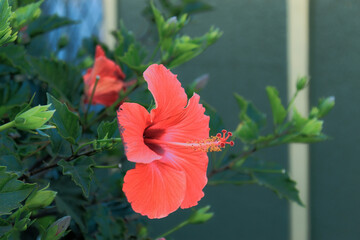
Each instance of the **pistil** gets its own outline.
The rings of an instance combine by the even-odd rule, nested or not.
[[[228,141],[228,139],[232,136],[232,132],[227,132],[227,130],[222,130],[222,134],[220,133],[219,133],[215,136],[210,136],[212,137],[206,139],[195,141],[185,142],[187,143],[181,142],[173,142],[155,139],[152,139],[148,138],[144,139],[146,144],[155,144],[162,145],[175,146],[180,147],[191,148],[195,151],[214,152],[221,151],[223,147],[224,149],[227,145],[234,146],[234,142],[232,141]]]

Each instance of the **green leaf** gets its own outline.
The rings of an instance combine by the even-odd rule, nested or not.
[[[9,234],[10,234],[10,233],[13,229],[13,227],[11,223],[7,222],[7,221],[0,218],[0,238],[2,239],[6,239],[5,236]],[[4,238],[1,238],[2,237]]]
[[[310,119],[310,120],[306,122],[305,126],[302,128],[301,132],[302,134],[311,135],[316,135],[320,134],[322,129],[323,121],[315,119]]]
[[[81,205],[85,203],[85,201],[80,201],[77,199],[73,197],[69,196],[64,196],[60,194],[59,193],[55,199],[56,205],[59,211],[59,212],[63,212],[72,217],[82,230],[82,231],[86,231],[85,224],[82,218],[82,214],[85,210],[83,209]]]
[[[210,212],[210,213],[208,212],[210,208],[210,206],[206,206],[197,210],[190,216],[189,220],[188,220],[190,224],[201,224],[206,222],[212,218],[214,214],[215,213]]]
[[[258,137],[258,133],[259,131],[257,126],[255,122],[254,122],[249,119],[247,119],[240,123],[234,133],[234,136],[238,137],[243,141],[245,142],[249,142],[256,139]]]
[[[116,119],[115,119],[111,122],[105,121],[101,122],[97,129],[98,137],[99,140],[104,139],[115,138],[119,136],[119,131],[118,124]]]
[[[259,129],[265,126],[266,122],[266,115],[258,110],[254,105],[252,102],[246,100],[241,96],[235,92],[234,96],[240,109],[240,113],[239,116],[240,120],[244,121],[250,119],[255,123]]]
[[[293,111],[292,119],[291,121],[295,128],[295,130],[300,132],[304,127],[309,120],[306,118],[302,117],[300,113],[298,112],[296,108],[294,108]]]
[[[275,125],[281,124],[285,120],[287,113],[287,112],[283,106],[279,97],[279,94],[276,88],[269,86],[267,87],[266,88],[267,94],[269,99],[273,115],[273,120]]]
[[[61,17],[55,14],[55,15],[46,16],[46,15],[40,17],[30,24],[27,30],[31,38],[41,34],[46,33],[55,29],[77,23],[79,22],[77,22],[65,17]]]
[[[56,195],[55,201],[58,212],[63,213],[70,216],[77,224],[80,228],[82,232],[86,232],[88,230],[85,226],[84,218],[84,214],[86,211],[85,206],[88,202],[84,200],[83,194],[80,188],[76,187],[74,183],[71,178],[66,176],[60,178],[51,185],[53,189],[58,192],[57,197]]]
[[[58,161],[58,165],[62,167],[64,176],[65,175],[70,175],[72,179],[75,183],[77,185],[81,188],[85,197],[89,197],[90,188],[90,184],[92,180],[92,177],[94,173],[92,169],[92,168],[95,164],[93,160],[90,158],[86,157],[82,157],[77,159],[70,162],[68,162],[64,160]]]
[[[58,131],[55,129],[49,129],[47,132],[47,133],[50,137],[51,145],[49,154],[50,153],[54,158],[54,156],[58,156],[67,157],[71,155],[72,154],[71,149],[71,144],[59,135]]]
[[[0,49],[0,57],[1,63],[15,68],[28,75],[32,73],[32,70],[30,65],[26,57],[27,55],[26,51],[24,47],[20,45],[10,45]]]
[[[40,58],[30,57],[30,62],[33,69],[39,76],[41,80],[49,84],[51,88],[56,90],[61,96],[67,99],[69,103],[76,104],[77,101],[79,101],[81,88],[80,89],[81,81],[81,75],[77,68],[69,65],[65,62],[59,60]]]
[[[327,135],[323,134],[318,134],[320,135],[311,136],[307,136],[301,135],[293,137],[289,142],[298,143],[313,143],[325,141],[330,139]]]
[[[15,16],[13,20],[13,24],[16,29],[18,29],[18,30],[34,21],[34,20],[40,16],[41,12],[40,5],[42,4],[43,0],[37,2],[29,4],[23,7],[17,8],[15,12]]]
[[[5,115],[12,117],[11,114],[12,110],[16,111],[17,113],[16,108],[19,107],[24,104],[24,100],[28,98],[30,95],[30,87],[28,83],[24,82],[21,84],[11,81],[10,83],[2,85],[0,85],[0,118],[1,118]]]
[[[10,21],[13,16],[13,11],[12,13],[11,8],[8,3],[8,0],[1,0],[0,3],[0,47],[5,44],[15,41],[17,37],[17,32],[12,32],[12,28],[10,26]]]
[[[92,209],[90,213],[97,225],[97,228],[96,239],[125,239],[125,234],[126,230],[125,229],[124,224],[120,218],[114,216],[111,210],[104,204],[98,204],[97,206]]]
[[[48,104],[52,104],[50,108],[51,109],[55,109],[56,111],[53,116],[51,120],[52,123],[56,126],[59,133],[62,137],[71,143],[74,144],[76,143],[81,134],[81,129],[79,123],[79,116],[70,111],[66,105],[60,102],[52,96],[49,94],[47,94]]]
[[[25,231],[32,223],[30,218],[31,214],[32,213],[28,213],[25,217],[19,220],[16,219],[14,226],[14,230],[17,231]]]
[[[125,56],[118,56],[117,59],[121,62],[125,64],[131,69],[137,72],[141,73],[145,71],[146,69],[150,64],[142,64],[142,62],[145,58],[146,54],[144,50],[140,45],[134,43],[129,46],[129,47],[128,51],[123,55]]]
[[[207,33],[200,37],[195,38],[191,38],[185,35],[174,39],[169,39],[167,46],[163,47],[163,54],[164,56],[162,60],[164,62],[170,62],[167,64],[168,68],[173,68],[178,66],[194,58],[199,55],[206,50],[209,46],[213,44],[222,36],[222,32],[218,28],[211,27]]]
[[[113,34],[117,41],[117,45],[115,49],[115,55],[118,56],[123,56],[128,50],[131,45],[135,43],[135,38],[133,32],[126,29],[124,22],[121,19],[120,22],[119,28],[117,31],[113,32]]]
[[[160,12],[155,6],[152,1],[151,3],[150,1],[151,9],[152,9],[155,20],[157,27],[159,35],[160,43],[163,39],[162,30],[165,23],[164,17],[162,16]]]
[[[299,196],[299,192],[296,188],[296,182],[291,179],[290,178],[285,170],[273,163],[257,161],[251,161],[251,165],[243,168],[250,172],[254,180],[256,180],[259,185],[264,186],[270,189],[276,193],[280,198],[285,198],[295,202],[302,206],[304,206]]]
[[[21,181],[17,180],[18,176],[14,173],[6,172],[6,167],[0,167],[0,215],[10,214],[12,210],[21,207],[21,202],[26,199],[31,192],[34,188],[36,184],[26,184]]]

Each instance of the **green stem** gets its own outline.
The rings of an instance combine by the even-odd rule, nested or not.
[[[237,181],[221,180],[216,180],[218,181],[210,181],[209,180],[208,185],[217,186],[215,185],[225,184],[242,185],[255,184],[256,182],[255,180],[251,180]]]
[[[0,131],[2,131],[15,126],[15,122],[13,121],[10,122],[5,124],[4,124],[0,126]]]
[[[96,140],[96,139],[89,142],[87,142],[83,144],[82,144],[74,151],[74,155],[76,155],[83,147],[94,144],[101,143],[109,142],[112,143],[122,142],[122,139],[120,138],[109,138],[111,139],[106,139]]]
[[[183,222],[178,225],[165,233],[156,238],[156,239],[159,238],[165,237],[180,229],[188,224],[189,224],[188,220],[187,220]]]
[[[279,169],[281,170],[277,169],[251,169],[252,172],[265,173],[282,173],[286,170],[283,169]]]
[[[119,164],[117,164],[115,165],[103,166],[99,165],[95,165],[94,168],[104,169],[108,169],[113,168],[118,169],[120,167]]]
[[[296,90],[295,94],[294,95],[291,99],[288,105],[287,112],[289,115],[289,112],[297,96],[299,92],[299,90]]]
[[[104,110],[103,112],[90,122],[87,126],[91,126],[91,125],[105,117],[108,113],[109,112],[113,112],[116,106],[120,103],[131,93],[143,83],[138,80],[135,84],[134,84],[115,102],[109,107]]]

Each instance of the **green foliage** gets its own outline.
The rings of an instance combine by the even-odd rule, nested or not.
[[[50,108],[56,110],[51,121],[56,127],[58,131],[61,136],[72,144],[76,143],[81,134],[81,129],[79,123],[79,117],[75,114],[69,110],[67,106],[59,101],[49,94],[47,95],[48,103],[52,104]]]
[[[48,111],[48,110],[51,105],[52,104],[47,104],[49,105],[42,106],[40,105],[36,107],[34,107],[24,112],[21,112],[15,117],[14,122],[14,126],[19,129],[23,130],[40,129],[45,129],[52,128],[52,126],[44,125],[47,121],[48,122],[53,115],[55,111],[56,110],[52,110]]]
[[[70,175],[72,179],[75,183],[77,185],[81,188],[85,197],[89,197],[90,188],[90,184],[92,180],[92,177],[94,173],[92,169],[94,162],[91,158],[83,157],[82,157],[70,162],[63,160],[62,160],[57,164],[62,167],[64,176],[65,175]]]
[[[279,94],[276,88],[268,86],[266,89],[270,103],[273,115],[273,121],[275,125],[282,124],[285,119],[287,115],[287,112],[283,106],[279,97]]]
[[[74,99],[75,96],[78,96],[79,88],[81,81],[81,75],[78,69],[73,66],[71,66],[64,62],[56,59],[36,58],[32,57],[30,62],[34,72],[36,73],[41,80],[49,84],[50,87],[55,91],[54,94],[59,95],[70,103],[76,103],[76,101],[69,101]]]
[[[299,192],[296,188],[296,182],[290,179],[285,169],[282,168],[273,163],[257,161],[252,161],[252,166],[245,166],[241,168],[241,171],[245,171],[249,173],[254,181],[258,184],[266,187],[270,189],[276,193],[280,198],[285,198],[295,202],[302,206],[303,204],[299,196]]]
[[[48,206],[52,203],[56,196],[57,192],[49,190],[47,190],[49,186],[49,185],[44,188],[40,190],[33,192],[26,201],[24,207],[30,211],[47,207]]]
[[[72,20],[65,17],[61,17],[57,15],[52,15],[48,16],[41,16],[29,25],[28,30],[29,35],[33,38],[34,37],[48,32],[61,27],[71,25],[77,23],[77,22]]]
[[[1,0],[0,3],[0,47],[5,44],[15,41],[17,37],[17,32],[13,32],[11,27],[10,26],[10,21],[13,15],[11,8],[8,4],[8,0]]]
[[[17,111],[20,106],[24,104],[23,97],[27,97],[30,96],[30,90],[28,84],[24,83],[22,84],[18,84],[13,82],[9,82],[2,85],[2,88],[0,88],[0,95],[2,96],[0,99],[0,118],[1,118],[5,115],[11,116],[12,110]]]
[[[42,4],[43,0],[37,2],[31,3],[25,6],[17,8],[15,12],[15,16],[14,16],[12,24],[14,28],[19,30],[23,27],[29,24],[39,17],[41,13],[40,5]]]
[[[154,106],[142,75],[144,70],[152,63],[162,64],[170,68],[180,66],[196,57],[217,41],[223,33],[214,27],[200,37],[188,37],[184,28],[189,23],[190,15],[212,9],[209,4],[196,0],[175,1],[161,0],[155,2],[161,5],[159,9],[151,2],[145,14],[151,14],[151,23],[145,37],[137,38],[121,22],[118,29],[113,32],[116,42],[114,51],[94,37],[85,40],[75,58],[67,62],[58,59],[57,54],[73,40],[73,36],[65,34],[55,40],[58,48],[54,51],[44,44],[45,34],[55,29],[77,23],[73,20],[55,15],[42,16],[40,8],[43,1],[31,0],[11,1],[11,10],[6,0],[0,0],[0,195],[0,239],[19,239],[23,237],[46,240],[63,238],[70,239],[150,239],[144,219],[133,211],[122,190],[125,172],[133,166],[127,162],[116,116],[116,108],[124,101],[139,102],[149,110]],[[268,162],[265,155],[263,160],[255,161],[257,152],[270,147],[291,143],[309,143],[322,141],[328,138],[323,132],[324,118],[334,106],[336,100],[332,97],[322,98],[307,117],[300,114],[293,105],[296,94],[308,85],[308,78],[300,78],[297,83],[297,92],[287,106],[281,102],[278,91],[273,87],[266,88],[273,116],[270,121],[263,112],[250,101],[235,93],[235,100],[239,106],[238,123],[233,135],[228,141],[236,140],[233,150],[224,149],[221,154],[211,153],[208,176],[209,185],[229,183],[237,185],[256,184],[269,188],[282,198],[302,204],[295,183],[282,167]],[[88,104],[84,102],[84,86],[82,76],[89,68],[93,68],[95,48],[99,43],[105,51],[106,56],[119,65],[126,75],[126,88],[119,92],[119,99],[110,107]],[[203,224],[215,216],[207,206],[193,211],[189,218],[161,236],[165,237],[189,224]],[[209,119],[210,135],[214,136],[224,128],[224,124],[216,109],[201,100]],[[189,98],[205,87],[210,78],[205,73],[184,88]],[[129,80],[135,83],[128,87]],[[20,31],[17,41],[16,31]]]
[[[21,202],[27,198],[34,188],[36,186],[33,184],[28,184],[21,181],[17,180],[18,176],[14,173],[6,172],[6,167],[0,167],[0,216],[10,214],[12,210],[16,209],[22,206]]]
[[[98,137],[98,139],[105,139],[114,138],[119,136],[118,128],[118,124],[116,119],[115,119],[111,122],[105,121],[101,122],[97,129]]]
[[[41,238],[41,240],[57,240],[61,238],[67,234],[66,230],[69,226],[71,221],[71,217],[70,216],[66,216],[60,219],[59,219],[55,222],[49,227]]]
[[[10,73],[15,73],[19,71],[29,75],[32,71],[31,67],[26,58],[26,51],[24,47],[19,45],[10,45],[0,49],[0,55],[1,63],[4,64],[11,66],[13,68],[7,69],[9,74]]]
[[[213,217],[214,213],[210,212],[210,213],[208,212],[210,208],[210,206],[206,206],[197,210],[193,213],[192,214],[189,218],[189,220],[188,220],[190,224],[200,224],[204,223],[208,221]]]

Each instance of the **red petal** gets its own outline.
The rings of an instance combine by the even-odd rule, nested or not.
[[[101,56],[106,56],[104,51],[100,45],[97,45],[96,48],[95,54],[95,58],[97,58]]]
[[[124,82],[120,81],[117,81],[116,79],[108,77],[104,77],[102,82],[97,84],[93,98],[92,103],[93,104],[102,104],[108,107],[112,105],[115,101],[116,102],[119,96],[119,92],[124,88]],[[92,93],[94,84],[90,87],[92,88],[88,88],[86,95],[87,95],[89,99]]]
[[[209,122],[210,118],[204,114],[205,108],[199,102],[200,98],[198,94],[195,93],[189,101],[188,106],[182,110],[179,114],[170,116],[162,121],[156,122],[152,124],[149,130],[156,129],[164,129],[165,131],[160,140],[172,142],[179,142],[186,143],[191,141],[195,141],[207,139],[209,136]]]
[[[173,74],[167,69],[162,65],[153,64],[147,68],[143,75],[148,84],[148,87],[152,94],[155,100],[156,108],[151,111],[151,114],[153,122],[156,122],[177,114],[183,110],[187,103],[187,97],[184,90],[181,86],[180,82],[177,80],[177,76]]]
[[[207,183],[207,174],[208,158],[207,153],[190,149],[173,148],[171,149],[165,149],[166,153],[164,158],[162,160],[168,159],[180,170],[185,171],[186,181],[186,188],[185,195],[184,199],[181,204],[181,208],[189,208],[197,205],[199,200],[204,196],[203,189]]]
[[[124,178],[123,190],[134,211],[147,216],[150,218],[161,218],[165,217],[170,213],[178,209],[184,197],[185,187],[185,177],[184,173],[160,161],[155,161],[149,164],[136,164],[135,169],[129,170],[126,174]]]
[[[164,120],[151,126],[148,130],[157,129],[165,129],[165,132],[159,139],[166,142],[177,142],[184,143],[200,141],[209,138],[209,117],[204,114],[205,109],[199,102],[200,96],[195,94],[189,101],[188,106],[184,109],[182,113]],[[163,154],[164,158],[160,160],[170,162],[179,169],[185,171],[186,175],[186,193],[181,208],[186,208],[194,206],[204,195],[202,190],[207,183],[207,179],[206,174],[208,162],[208,158],[206,153],[201,151],[195,150],[191,148],[179,147],[175,147],[172,145],[163,145],[162,147],[166,153]]]
[[[125,75],[122,71],[121,69],[116,63],[109,59],[104,56],[100,56],[95,59],[94,68],[93,66],[92,77],[94,82],[97,76],[101,77],[100,78],[99,83],[102,81],[102,77],[111,77],[121,81],[125,79]]]
[[[161,158],[161,157],[145,145],[143,136],[145,128],[150,124],[150,115],[145,108],[138,104],[134,103],[123,103],[120,107],[117,113],[118,121],[124,144],[126,155],[129,161],[140,163],[149,163],[153,161]]]

